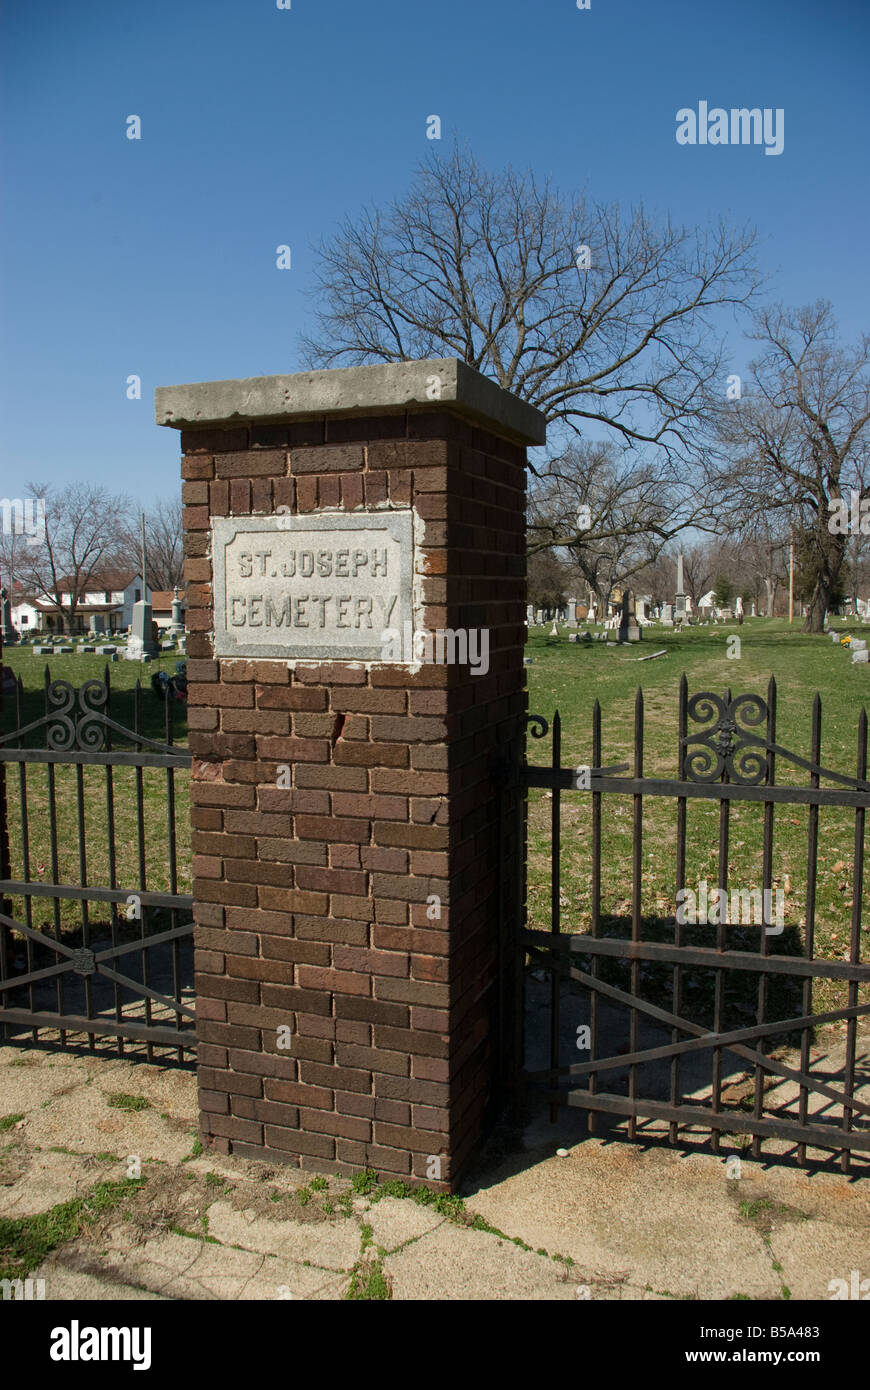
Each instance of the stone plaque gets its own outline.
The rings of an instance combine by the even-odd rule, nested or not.
[[[222,518],[212,520],[215,656],[293,660],[328,660],[395,661],[397,646],[384,632],[402,633],[412,621],[413,536],[411,511],[352,514]]]

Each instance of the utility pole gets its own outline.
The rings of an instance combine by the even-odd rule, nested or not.
[[[790,539],[789,564],[789,623],[793,624],[794,608],[794,551],[793,528]]]
[[[141,558],[142,590],[142,598],[146,601],[146,569],[145,546],[145,525],[144,510],[140,512],[140,536]]]

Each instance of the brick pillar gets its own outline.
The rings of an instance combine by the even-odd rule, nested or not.
[[[0,878],[7,880],[11,879],[11,857],[8,830],[8,811],[5,763],[0,763]],[[0,943],[4,964],[12,961],[12,936],[10,928],[4,924],[0,924]],[[3,647],[0,639],[0,713],[4,712],[5,700],[3,692]],[[8,898],[0,897],[0,912],[7,916],[11,915],[11,903]],[[6,1006],[6,996],[0,994],[0,1006]],[[5,1037],[5,1028],[0,1035]]]
[[[182,428],[185,523],[200,1102],[202,1138],[222,1151],[348,1174],[364,1168],[450,1190],[495,1115],[504,1040],[511,1033],[499,969],[505,817],[500,818],[497,765],[524,730],[525,447],[544,440],[543,417],[460,362],[451,359],[159,389],[157,423]],[[433,635],[450,630],[477,641],[462,665],[462,646]]]

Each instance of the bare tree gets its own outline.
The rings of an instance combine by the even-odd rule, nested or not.
[[[85,593],[106,570],[123,567],[125,558],[121,532],[128,519],[129,501],[123,496],[110,494],[107,489],[90,484],[76,483],[56,491],[44,485],[30,484],[31,496],[45,498],[45,522],[42,534],[25,547],[18,547],[14,557],[16,572],[12,577],[19,580],[29,593],[51,599],[57,607],[60,630],[74,631],[77,612]]]
[[[684,582],[687,592],[696,610],[700,600],[711,588],[716,567],[711,544],[707,542],[688,547],[683,550],[684,568]]]
[[[461,359],[541,410],[548,420],[577,435],[593,424],[626,443],[668,457],[674,482],[697,457],[711,393],[722,375],[722,345],[713,322],[719,311],[752,302],[759,281],[751,260],[755,233],[719,226],[693,231],[654,221],[641,207],[629,212],[576,195],[568,202],[545,180],[508,168],[493,175],[466,152],[455,146],[451,155],[424,160],[408,193],[383,211],[365,210],[317,247],[316,328],[301,344],[307,364],[315,367],[448,356]]]
[[[531,555],[550,547],[566,553],[594,594],[604,612],[612,590],[645,570],[655,561],[668,542],[696,516],[707,510],[705,504],[691,505],[689,489],[677,487],[669,478],[669,466],[662,458],[653,463],[629,449],[618,451],[612,443],[574,443],[542,469],[531,488],[528,528],[528,548]]]
[[[571,577],[567,564],[553,551],[543,550],[529,556],[527,590],[529,603],[538,608],[551,610],[563,605],[570,589]]]
[[[34,539],[23,530],[13,526],[0,528],[0,584],[9,588],[21,581],[21,575],[26,553]]]
[[[671,601],[675,593],[675,562],[673,556],[663,553],[635,575],[635,582],[638,592],[647,592],[653,606],[659,606]]]
[[[870,600],[870,533],[866,520],[860,521],[857,529],[850,529],[846,553],[846,562],[848,569],[848,591],[851,602],[852,612],[857,614],[859,596]],[[854,464],[854,483],[859,495],[865,502],[870,494],[870,440],[867,440],[861,454],[856,457]]]
[[[764,589],[764,611],[768,617],[774,616],[778,591],[787,580],[787,553],[790,539],[788,530],[782,526],[782,517],[774,512],[773,518],[763,515],[756,518],[756,524],[745,528],[740,545],[740,564],[742,583],[750,586],[757,611],[761,611],[762,602],[761,595]]]
[[[870,336],[864,335],[855,347],[841,347],[830,303],[820,302],[797,310],[775,305],[759,313],[752,337],[763,345],[760,357],[751,364],[751,388],[745,396],[722,410],[723,436],[732,450],[732,459],[714,481],[729,495],[730,505],[748,524],[761,515],[792,525],[801,537],[805,564],[814,575],[804,630],[819,633],[840,585],[848,537],[830,526],[833,504],[858,480],[860,462],[865,458],[870,432]]]
[[[145,513],[145,544],[147,583],[151,589],[169,591],[183,584],[184,553],[183,548],[182,506],[180,497],[173,496],[156,500]],[[137,514],[125,525],[123,539],[129,553],[139,556],[141,545],[139,518]]]

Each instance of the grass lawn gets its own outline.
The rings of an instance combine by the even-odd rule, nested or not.
[[[528,668],[529,710],[550,720],[556,708],[562,717],[562,767],[592,763],[591,722],[595,699],[602,707],[602,764],[632,763],[635,694],[643,686],[645,713],[645,776],[677,777],[679,681],[685,671],[690,695],[701,690],[765,695],[771,674],[777,679],[777,743],[809,759],[813,696],[819,691],[822,703],[822,766],[850,775],[856,774],[858,716],[862,706],[870,703],[870,666],[852,664],[847,650],[833,645],[829,636],[809,636],[781,620],[747,619],[741,627],[690,628],[682,633],[660,627],[646,629],[643,641],[631,647],[584,646],[550,638],[547,627],[532,629],[527,650],[534,663]],[[820,811],[815,955],[847,960],[853,892],[854,810],[824,806]],[[808,807],[779,805],[774,810],[773,887],[783,889],[785,932],[768,940],[773,954],[800,950],[806,905]],[[662,796],[644,800],[642,910],[651,925],[675,914],[676,800]],[[587,931],[590,925],[591,797],[580,790],[562,795],[562,931]],[[623,922],[631,910],[632,797],[608,794],[602,798],[602,914]],[[530,791],[528,900],[529,926],[550,930],[550,792]],[[729,888],[742,890],[762,887],[762,806],[735,802],[730,809]],[[693,888],[704,878],[712,888],[718,881],[719,804],[715,801],[688,801],[686,886]],[[845,987],[821,981],[814,989],[816,1010],[845,1005]],[[761,928],[729,927],[731,946],[759,950]],[[776,783],[808,785],[809,773],[777,758]],[[540,740],[528,739],[529,763],[549,763],[550,735]],[[714,945],[715,927],[687,927],[685,939],[699,945]],[[727,657],[727,637],[739,634],[741,658]],[[633,658],[665,648],[665,656],[642,664]],[[864,901],[865,932],[870,925],[870,914]],[[654,925],[642,934],[657,939]]]
[[[643,642],[630,648],[587,647],[549,638],[547,628],[531,630],[528,648],[529,709],[550,720],[556,708],[562,714],[563,768],[591,762],[591,713],[596,698],[602,706],[602,763],[632,762],[635,693],[643,685],[645,706],[645,775],[677,776],[679,679],[686,672],[690,695],[701,690],[765,695],[771,673],[778,685],[777,743],[809,758],[812,700],[818,690],[822,701],[822,765],[847,774],[855,774],[858,714],[870,694],[870,667],[852,664],[847,651],[833,646],[829,637],[808,637],[782,620],[747,619],[741,628],[646,629]],[[149,888],[170,892],[166,771],[143,770],[144,816],[137,822],[134,769],[113,770],[118,885],[137,887],[140,841],[144,848]],[[848,957],[855,816],[848,808],[821,808],[815,954],[835,959]],[[785,934],[769,938],[773,953],[799,951],[805,917],[808,808],[780,804],[774,811],[773,885],[785,893]],[[676,802],[669,798],[648,798],[644,804],[643,896],[644,934],[673,933],[661,923],[675,912]],[[567,792],[562,801],[562,930],[585,931],[590,925],[591,799],[585,792]],[[632,797],[607,794],[602,811],[602,912],[614,924],[604,930],[624,931],[631,895]],[[149,689],[156,668],[172,673],[178,657],[170,654],[146,666],[122,660],[109,666],[113,717],[129,728],[133,723],[133,687],[140,676],[142,730],[151,738],[163,738],[164,705]],[[27,692],[25,722],[42,715],[44,669],[77,685],[104,675],[105,659],[97,656],[35,657],[27,647],[5,651],[3,660],[22,678]],[[550,895],[549,793],[530,792],[528,909],[530,926],[549,929]],[[762,805],[732,803],[728,884],[735,889],[761,888]],[[687,886],[717,882],[719,802],[698,800],[687,803]],[[105,768],[85,767],[83,773],[88,883],[110,883]],[[58,880],[79,883],[76,768],[57,767]],[[54,879],[50,853],[48,772],[41,764],[26,771],[31,830],[31,877]],[[179,893],[191,892],[188,772],[175,771]],[[13,864],[21,868],[19,768],[6,766]],[[845,1003],[845,987],[824,982],[815,987],[816,1009]],[[731,927],[732,945],[758,949],[760,927]],[[776,782],[806,784],[809,775],[779,758]],[[550,754],[550,739],[529,740],[528,761],[547,764]],[[174,738],[185,742],[185,705],[175,704]],[[6,697],[0,725],[5,733],[15,726],[14,701]],[[712,944],[715,928],[690,928],[698,945]],[[739,660],[727,657],[727,637],[738,634],[743,648]],[[80,906],[62,905],[63,923],[80,924]],[[663,648],[667,656],[640,664],[632,658]]]
[[[86,766],[81,769],[86,855],[84,882],[109,887],[112,875],[109,848],[107,790],[110,777],[114,804],[115,884],[133,891],[140,885],[140,849],[144,856],[147,887],[155,891],[191,893],[191,860],[189,814],[189,774],[187,769],[174,769],[178,878],[174,890],[170,882],[168,770],[117,767]],[[50,826],[50,782],[48,765],[31,763],[26,770],[31,879],[78,884],[83,881],[78,832],[78,768],[61,763],[54,766],[57,830],[57,865],[52,865]],[[135,684],[141,679],[140,730],[148,739],[164,740],[166,707],[150,688],[151,677],[159,668],[173,675],[181,654],[170,653],[146,665],[120,660],[108,666],[111,694],[110,715],[127,729],[135,727]],[[22,722],[28,724],[45,714],[44,675],[47,665],[53,679],[67,680],[77,688],[90,680],[103,680],[107,669],[104,655],[37,656],[27,647],[5,649],[2,660],[22,681],[25,691]],[[13,877],[22,876],[22,764],[5,764]],[[57,907],[62,927],[81,926],[80,903],[68,900]],[[173,742],[186,744],[186,705],[173,702]],[[4,734],[18,726],[15,698],[4,696],[0,727]],[[94,928],[109,921],[107,904],[89,904],[89,924]],[[137,812],[136,777],[141,775],[143,804],[141,823]],[[134,745],[113,732],[113,749],[131,749]],[[167,924],[153,911],[147,920],[155,931]],[[44,913],[56,923],[53,900],[45,899]],[[13,899],[13,916],[23,913],[23,902]],[[34,915],[39,913],[38,900],[34,899]]]

